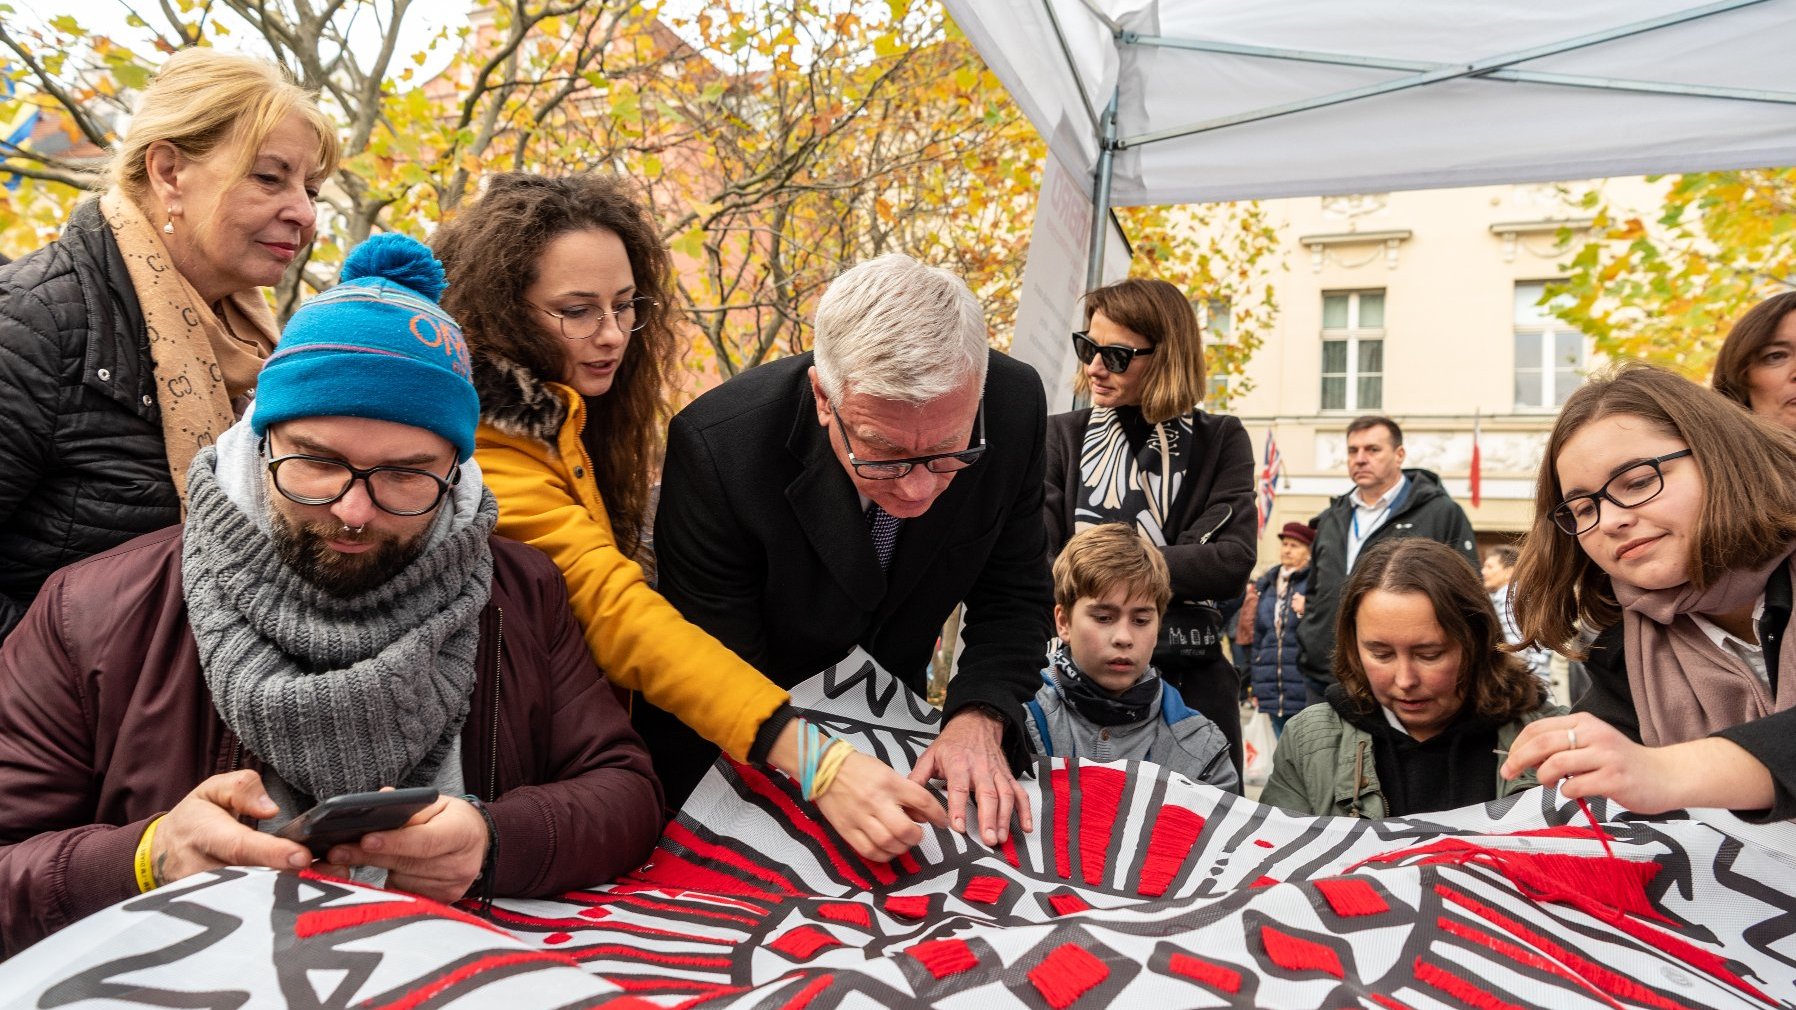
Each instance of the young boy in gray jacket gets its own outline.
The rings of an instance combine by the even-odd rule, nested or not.
[[[1060,643],[1049,655],[1041,689],[1027,705],[1025,724],[1035,753],[1107,762],[1123,759],[1153,762],[1196,781],[1239,793],[1240,786],[1223,733],[1210,719],[1186,706],[1179,693],[1149,664],[1158,636],[1160,620],[1171,596],[1168,570],[1161,552],[1126,524],[1112,523],[1086,529],[1070,539],[1053,566],[1056,628]]]

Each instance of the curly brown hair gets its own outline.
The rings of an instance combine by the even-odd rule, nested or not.
[[[1500,620],[1478,574],[1462,554],[1447,546],[1424,537],[1384,540],[1360,555],[1342,592],[1337,618],[1333,671],[1346,693],[1363,712],[1376,711],[1378,706],[1358,651],[1357,616],[1361,602],[1373,591],[1422,594],[1430,601],[1437,623],[1460,651],[1459,686],[1474,712],[1497,723],[1510,722],[1539,707],[1546,699],[1544,688],[1523,659],[1503,650],[1504,638]]]
[[[537,278],[537,260],[550,243],[566,233],[597,228],[616,234],[625,247],[638,293],[655,303],[638,314],[644,325],[632,335],[609,392],[585,401],[587,420],[581,437],[593,461],[594,476],[621,551],[633,557],[649,535],[651,476],[657,465],[668,408],[666,385],[677,352],[671,304],[673,264],[656,226],[632,185],[619,178],[594,174],[551,177],[513,171],[488,177],[481,197],[438,230],[432,243],[450,281],[441,304],[461,323],[474,357],[499,357],[524,368],[542,382],[563,382],[567,354],[562,337],[545,329],[531,313],[523,295]]]

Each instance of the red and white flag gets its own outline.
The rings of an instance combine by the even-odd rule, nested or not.
[[[1269,428],[1264,454],[1263,466],[1258,478],[1258,531],[1262,533],[1270,518],[1276,496],[1276,482],[1283,468],[1282,456],[1277,448],[1274,431]]]

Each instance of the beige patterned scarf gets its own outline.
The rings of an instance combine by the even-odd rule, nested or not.
[[[274,348],[280,331],[260,289],[236,292],[210,308],[182,274],[171,267],[173,262],[160,234],[133,201],[115,187],[101,197],[101,209],[122,254],[145,319],[160,407],[165,450],[174,486],[186,509],[188,467],[200,449],[213,444],[246,408],[262,364]]]

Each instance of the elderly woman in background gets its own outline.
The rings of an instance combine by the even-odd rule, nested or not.
[[[335,130],[311,98],[270,62],[198,47],[172,55],[143,94],[111,166],[112,189],[75,209],[61,238],[0,270],[0,507],[0,637],[12,630],[50,572],[136,536],[177,522],[181,515],[188,463],[241,415],[279,332],[261,288],[273,286],[314,237],[317,186],[337,165]]]
[[[1073,335],[1074,350],[1082,365],[1075,388],[1091,397],[1092,407],[1048,418],[1044,509],[1051,551],[1057,553],[1076,532],[1109,522],[1127,522],[1164,551],[1174,596],[1164,616],[1153,663],[1190,706],[1214,721],[1228,739],[1237,773],[1242,771],[1241,678],[1221,650],[1223,616],[1213,601],[1235,596],[1252,575],[1256,526],[1251,442],[1239,419],[1198,409],[1207,389],[1201,332],[1191,305],[1180,290],[1166,281],[1131,278],[1095,290],[1085,295],[1086,330]]]
[[[1764,417],[1787,428],[1796,429],[1796,292],[1785,292],[1758,303],[1734,324],[1718,354],[1711,383],[1716,391]]]
[[[1296,813],[1374,818],[1407,816],[1487,802],[1537,785],[1532,776],[1500,777],[1500,755],[1535,721],[1563,713],[1520,657],[1505,652],[1502,625],[1480,578],[1458,551],[1430,539],[1408,538],[1381,542],[1361,556],[1343,590],[1337,621],[1334,672],[1338,682],[1327,689],[1325,703],[1308,706],[1287,724],[1262,801]]]

